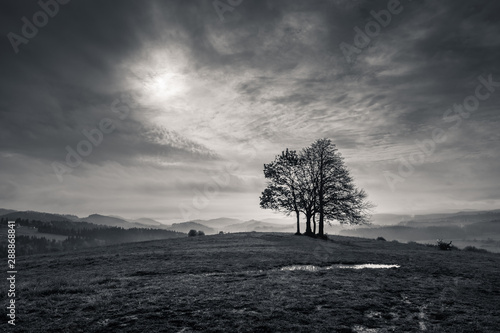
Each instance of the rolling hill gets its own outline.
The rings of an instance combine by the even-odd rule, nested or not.
[[[43,222],[58,221],[73,221],[73,219],[66,215],[54,214],[41,212],[31,211],[16,211],[5,214],[0,217],[9,219],[10,220],[15,220],[18,218],[23,219],[34,220],[38,220]]]
[[[4,209],[0,208],[0,216],[6,215],[7,214],[16,212],[16,210],[6,209]]]
[[[22,270],[22,278],[16,286],[16,327],[10,327],[4,319],[0,324],[0,331],[40,333],[51,332],[240,332],[303,332],[474,332],[495,333],[500,326],[499,277],[500,256],[496,254],[461,251],[444,251],[422,245],[333,236],[328,241],[279,233],[240,233],[199,237],[191,237],[116,245],[65,252],[20,256],[16,263]],[[392,268],[355,268],[366,263],[398,265]],[[8,280],[2,279],[2,290],[8,290]]]
[[[210,228],[217,229],[221,229],[226,227],[230,225],[242,223],[245,222],[242,220],[230,218],[222,217],[221,218],[206,220],[199,220],[187,221],[189,222],[193,222],[197,223],[202,224]]]
[[[253,231],[262,232],[294,232],[294,225],[287,225],[270,223],[254,220],[250,220],[242,223],[229,225],[224,228],[224,231],[231,232],[249,232]]]
[[[164,226],[163,224],[153,219],[147,218],[140,218],[135,220],[129,221],[132,222],[137,223],[148,226]]]
[[[92,214],[87,217],[83,218],[80,218],[79,221],[82,221],[92,223],[99,225],[109,226],[116,227],[121,227],[126,229],[131,228],[136,228],[141,225],[140,224],[132,223],[123,219],[116,217],[106,216],[98,214]]]
[[[181,223],[175,223],[170,226],[166,226],[166,229],[169,230],[187,233],[191,230],[202,231],[206,234],[215,234],[219,231],[199,223],[195,222],[183,222]]]
[[[500,210],[495,210],[491,211],[483,211],[461,212],[450,214],[417,215],[410,220],[405,221],[398,223],[401,225],[416,227],[439,226],[461,226],[481,222],[486,222],[500,219]]]

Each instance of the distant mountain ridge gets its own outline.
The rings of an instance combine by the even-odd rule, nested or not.
[[[133,222],[142,224],[148,226],[164,226],[162,223],[157,221],[153,219],[147,218],[140,218],[133,221]]]
[[[59,221],[75,221],[69,217],[64,215],[47,213],[42,212],[30,211],[15,211],[13,212],[1,215],[0,217],[14,220],[18,218],[32,220],[36,220],[44,222]]]
[[[417,227],[432,226],[456,226],[472,224],[482,222],[487,222],[500,219],[500,210],[494,210],[492,211],[462,212],[448,214],[417,215],[412,220],[400,222],[399,225]]]
[[[490,221],[476,222],[464,226],[456,225],[428,225],[416,227],[415,226],[397,225],[370,227],[364,227],[340,231],[340,235],[370,238],[384,237],[388,240],[418,241],[442,239],[495,239],[500,240],[500,220],[494,220]]]
[[[462,211],[451,213],[441,213],[433,214],[415,215],[393,214],[373,214],[370,221],[374,226],[405,225],[413,226],[424,225],[448,225],[457,223],[462,224],[467,224],[485,221],[488,221],[500,218],[500,209],[484,211],[468,210],[470,211]]]
[[[169,230],[187,233],[191,230],[202,231],[206,234],[213,234],[217,233],[217,230],[209,227],[200,223],[199,223],[191,221],[189,222],[174,223],[170,226],[166,226],[167,230]]]
[[[16,210],[6,209],[4,209],[0,208],[0,216],[3,215],[11,213],[16,212]]]
[[[18,211],[7,209],[0,209],[0,217],[14,220],[18,218],[47,222],[56,221],[87,222],[105,226],[121,227],[126,229],[133,228],[153,228],[164,229],[182,232],[187,232],[192,229],[210,234],[221,232],[249,232],[253,231],[268,232],[295,232],[296,228],[294,219],[282,222],[278,219],[266,219],[269,221],[250,220],[244,221],[239,219],[224,217],[206,220],[194,220],[167,225],[150,218],[127,219],[117,216],[109,216],[98,214],[93,214],[81,218],[75,215],[65,214],[56,214],[33,211]],[[451,213],[420,215],[374,214],[372,218],[372,224],[368,226],[351,227],[350,230],[375,229],[382,227],[408,227],[412,228],[443,227],[463,227],[468,225],[496,220],[500,220],[500,210],[493,210],[489,211],[463,211]],[[330,226],[325,224],[325,232],[330,233],[339,233],[343,228],[336,225]],[[305,231],[304,218],[301,218],[301,231]]]
[[[205,226],[216,229],[220,229],[226,227],[230,225],[237,224],[245,222],[242,220],[231,218],[221,217],[223,218],[219,218],[207,220],[198,220],[186,221],[189,222],[193,222],[205,225]]]
[[[154,220],[145,218],[141,218],[134,221],[130,221],[119,217],[96,214],[92,214],[87,217],[83,217],[81,218],[75,215],[65,214],[57,214],[33,211],[16,211],[5,209],[0,209],[0,213],[5,212],[9,212],[4,214],[0,214],[0,218],[6,218],[10,220],[15,220],[18,218],[25,220],[35,220],[45,222],[59,221],[76,222],[87,222],[99,225],[117,227],[121,227],[126,229],[133,228],[158,228],[165,229],[166,226]]]
[[[271,223],[254,220],[250,220],[242,223],[227,226],[224,230],[231,232],[247,232],[251,231],[272,232],[295,232],[295,225],[293,224],[287,225]]]
[[[126,229],[137,227],[137,224],[135,224],[117,217],[106,216],[97,214],[92,214],[87,217],[84,218],[80,218],[79,221],[89,222],[91,223],[113,227],[117,227],[128,228]]]

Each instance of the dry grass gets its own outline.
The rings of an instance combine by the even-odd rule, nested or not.
[[[500,254],[457,251],[443,251],[417,244],[404,244],[356,238],[336,237],[329,241],[285,234],[244,233],[209,236],[119,245],[75,252],[30,256],[18,259],[17,324],[7,330],[14,332],[276,332],[495,332],[500,325],[499,313],[500,285]],[[400,269],[366,269],[362,270],[340,269],[314,272],[300,271],[279,271],[280,267],[295,264],[329,265],[338,263],[366,263],[399,264]],[[7,327],[6,319],[0,325]]]

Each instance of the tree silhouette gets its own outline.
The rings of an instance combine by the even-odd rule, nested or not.
[[[367,196],[365,191],[359,189],[355,186],[342,157],[333,143],[328,139],[321,139],[316,141],[310,146],[304,149],[298,154],[294,151],[287,150],[278,155],[273,162],[264,165],[264,175],[269,180],[267,188],[263,191],[260,200],[261,208],[271,209],[289,214],[295,211],[297,220],[297,234],[300,234],[300,211],[306,216],[306,235],[314,235],[316,231],[316,214],[319,218],[317,225],[317,236],[324,237],[324,223],[334,221],[344,224],[359,224],[367,222],[368,213],[373,204],[365,201]],[[314,225],[314,229],[311,228],[311,220]]]
[[[366,191],[356,188],[342,157],[333,143],[328,139],[320,139],[313,143],[310,148],[306,148],[306,150],[311,150],[310,158],[317,164],[318,168],[317,170],[318,174],[316,178],[318,190],[317,202],[319,215],[318,230],[318,235],[324,235],[324,221],[330,222],[334,220],[342,224],[359,224],[366,223],[369,215],[369,212],[373,205],[365,200],[367,196]]]
[[[288,149],[277,156],[274,161],[268,164],[264,164],[264,172],[265,178],[269,179],[268,187],[262,192],[260,199],[260,204],[261,208],[274,210],[283,212],[288,215],[294,212],[296,213],[297,229],[296,234],[300,235],[300,205],[298,196],[299,194],[299,188],[297,172],[299,163],[299,158],[296,151],[289,151]]]

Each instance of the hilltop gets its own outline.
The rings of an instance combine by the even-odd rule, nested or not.
[[[253,232],[184,238],[116,245],[59,253],[35,255],[20,257],[17,263],[20,278],[17,297],[18,322],[12,332],[239,332],[397,332],[425,330],[429,332],[495,332],[500,325],[498,297],[500,256],[496,254],[461,251],[441,251],[435,248],[417,244],[405,244],[350,237],[331,236],[328,241],[281,233],[257,233]],[[381,269],[325,268],[337,264],[367,264],[400,264],[399,268]],[[314,271],[281,269],[293,265],[315,265]]]

